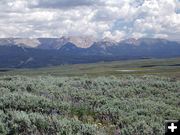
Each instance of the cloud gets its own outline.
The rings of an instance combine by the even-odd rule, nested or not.
[[[90,6],[95,5],[100,2],[98,2],[95,0],[36,0],[35,2],[31,3],[31,6],[35,8],[71,8],[83,6]]]
[[[122,40],[126,34],[124,31],[117,31],[119,30],[113,32],[107,31],[103,33],[103,38],[109,38],[113,40],[118,42]]]
[[[165,39],[168,38],[168,35],[164,34],[156,34],[155,33],[154,38],[161,38]]]
[[[80,35],[87,36],[91,35],[94,37],[100,38],[108,37],[114,40],[119,40],[133,37],[137,38],[144,37],[156,37],[165,38],[173,40],[179,40],[180,32],[180,0],[51,0],[0,0],[0,37],[59,37],[63,35],[76,36]]]
[[[147,36],[146,35],[145,33],[133,32],[135,33],[132,33],[131,37],[137,39]]]
[[[171,0],[162,0],[164,1],[158,0],[144,0],[142,3],[137,6],[137,4],[134,4],[130,3],[131,6],[129,8],[134,11],[132,17],[129,13],[127,16],[130,16],[130,19],[123,19],[117,20],[115,24],[114,25],[113,29],[125,30],[129,34],[125,37],[141,37],[142,35],[146,37],[157,37],[157,35],[161,35],[160,37],[164,38],[173,39],[174,41],[175,38],[173,38],[175,34],[179,34],[180,30],[180,14],[177,13],[177,6],[180,2],[179,1]],[[180,40],[177,37],[176,35],[176,39],[176,40]],[[167,36],[161,36],[165,34]],[[135,7],[133,6],[136,5]]]

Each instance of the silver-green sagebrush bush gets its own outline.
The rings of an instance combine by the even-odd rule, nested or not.
[[[109,135],[113,135],[116,133],[121,133],[121,135],[130,135],[134,134],[139,135],[158,135],[163,134],[164,126],[164,119],[180,119],[180,103],[179,99],[180,95],[180,81],[173,80],[168,78],[153,76],[144,76],[138,77],[127,75],[120,77],[113,77],[115,76],[105,77],[89,78],[88,76],[80,77],[64,77],[42,76],[37,77],[15,76],[8,76],[0,77],[0,134],[5,135],[35,135],[33,134],[42,135]]]

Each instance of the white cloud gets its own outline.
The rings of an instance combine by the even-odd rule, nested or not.
[[[155,33],[154,38],[160,38],[167,39],[168,37],[168,35],[166,34],[156,34]]]
[[[154,35],[155,38],[157,35],[161,35],[161,37],[166,37],[164,38],[170,37],[168,38],[172,37],[171,34],[176,33],[178,34],[180,31],[180,14],[178,14],[176,13],[176,9],[177,1],[173,0],[154,0],[148,1],[150,0],[145,0],[144,4],[141,4],[143,5],[139,7],[137,14],[141,15],[140,16],[138,19],[134,20],[134,32],[145,33],[148,35]],[[166,35],[167,36],[162,36],[162,35]],[[177,40],[179,40],[178,38]]]
[[[133,33],[132,34],[132,38],[138,39],[143,37],[147,35],[145,33],[141,33],[135,32]]]
[[[117,31],[113,32],[107,31],[103,33],[103,38],[109,38],[115,41],[119,42],[120,41],[125,37],[126,33],[123,31]]]
[[[179,40],[180,28],[180,0],[75,0],[56,0],[52,1],[44,0],[0,0],[0,37],[58,37],[62,35],[92,35],[98,38],[110,37],[114,40],[119,40],[124,38],[135,37],[137,38],[142,37],[158,37],[167,38],[175,40]]]

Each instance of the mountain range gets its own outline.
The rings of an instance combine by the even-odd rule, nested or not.
[[[113,41],[108,39],[98,40],[92,37],[86,37],[70,36],[72,37],[50,38],[0,38],[0,68],[32,68],[41,67],[54,66],[64,64],[90,63],[94,62],[103,61],[123,60],[128,59],[134,59],[155,58],[159,58],[180,57],[180,43],[176,41],[170,41],[165,39],[147,38],[133,39],[128,39],[118,42]]]

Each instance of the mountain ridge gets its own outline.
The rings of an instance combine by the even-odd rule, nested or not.
[[[76,45],[77,47],[82,48],[90,48],[95,43],[103,44],[107,46],[110,46],[120,44],[125,44],[138,45],[142,43],[140,42],[147,42],[150,44],[154,44],[150,42],[154,42],[160,41],[167,42],[177,42],[175,41],[170,41],[166,39],[154,38],[138,38],[140,39],[131,38],[120,41],[119,42],[113,41],[109,39],[98,40],[92,37],[82,37],[74,36],[67,37],[63,36],[59,38],[0,38],[0,46],[5,45],[14,45],[26,47],[32,48],[49,49],[59,49],[67,43],[70,42]],[[178,41],[177,43],[179,43]]]
[[[180,57],[180,43],[174,41],[170,41],[163,39],[151,39],[147,38],[137,39],[129,39],[119,42],[109,41],[105,40],[92,42],[94,43],[88,47],[80,47],[70,40],[67,40],[67,38],[49,38],[27,39],[12,39],[14,38],[8,39],[0,39],[0,68],[32,68],[41,67],[54,66],[64,64],[72,64],[87,63],[91,63],[101,61],[109,61],[129,59],[155,58],[161,58]]]

